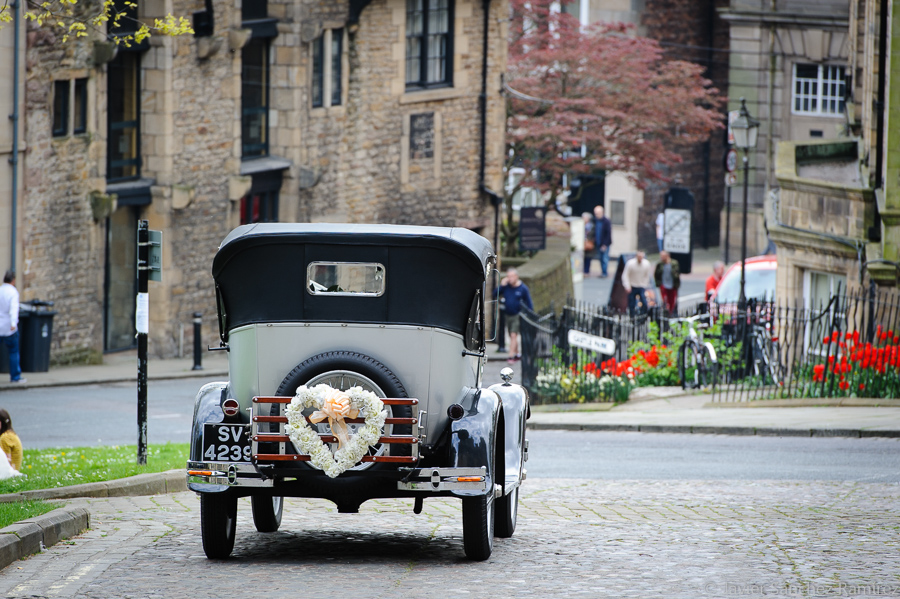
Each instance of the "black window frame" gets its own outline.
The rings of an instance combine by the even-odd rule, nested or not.
[[[53,83],[53,94],[52,115],[51,128],[53,137],[63,137],[68,134],[69,124],[70,80],[55,80]]]
[[[244,47],[242,51],[241,96],[241,137],[242,159],[249,159],[269,156],[269,142],[270,134],[269,112],[271,97],[271,67],[270,60],[271,38],[265,37],[252,37]],[[247,51],[254,45],[260,45],[262,49],[262,81],[261,85],[263,101],[258,105],[248,105],[249,95],[244,91],[250,83],[247,77]],[[249,126],[250,118],[256,115],[261,115],[263,123],[261,129],[259,141],[248,143],[245,133]]]
[[[311,58],[312,64],[311,101],[312,108],[324,107],[325,67],[325,37],[324,33],[312,41],[312,54]]]
[[[331,71],[331,106],[338,106],[342,104],[342,78],[343,74],[342,69],[343,39],[344,28],[331,29],[331,45],[330,49]]]
[[[108,102],[107,113],[107,181],[113,182],[140,179],[142,167],[141,136],[141,87],[140,83],[141,75],[141,52],[120,48],[116,57],[108,65],[107,74],[108,98],[118,97],[122,95],[112,90],[114,79],[110,71],[115,68],[116,62],[134,59],[134,86],[135,118],[130,120],[113,120],[112,102]],[[134,136],[135,150],[133,157],[113,160],[114,153],[114,144],[119,138],[113,132],[134,127]],[[133,165],[135,173],[129,174],[119,174],[116,169],[126,170]]]
[[[440,9],[435,5],[442,0],[406,0],[406,45],[404,61],[404,76],[406,80],[406,89],[410,91],[446,87],[451,87],[453,83],[453,58],[454,18],[455,0],[447,0],[447,31],[438,35],[445,35],[445,42],[443,62],[444,76],[442,80],[428,81],[428,67],[430,58],[428,46],[430,13]],[[416,57],[418,61],[418,79],[410,79],[409,74],[411,57],[409,51],[410,39],[418,39],[419,49]],[[420,2],[422,6],[422,27],[419,33],[410,34],[410,21],[411,15],[419,11],[410,11],[411,5]]]
[[[73,134],[81,134],[87,132],[87,113],[88,91],[88,78],[79,78],[74,80],[73,111]]]

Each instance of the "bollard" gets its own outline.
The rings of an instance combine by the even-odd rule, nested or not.
[[[194,336],[194,364],[192,370],[202,370],[202,347],[201,338],[202,316],[202,312],[196,312],[193,314]]]

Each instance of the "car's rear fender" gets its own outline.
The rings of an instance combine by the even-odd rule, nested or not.
[[[494,464],[494,455],[498,421],[500,417],[500,399],[496,393],[491,390],[481,389],[472,395],[471,404],[463,406],[466,414],[460,419],[451,422],[451,432],[449,458],[451,467],[468,468],[485,468],[486,476],[484,491],[468,490],[457,490],[452,493],[461,497],[483,495],[494,490],[495,479]]]
[[[221,407],[223,401],[228,395],[228,382],[212,382],[204,385],[196,395],[194,403],[193,420],[190,443],[190,461],[203,461],[202,448],[203,424],[207,422],[223,422],[224,414]],[[196,491],[209,491],[226,490],[228,486],[212,485],[202,485],[192,489]]]
[[[526,422],[528,411],[528,396],[524,388],[517,384],[504,383],[491,386],[490,390],[496,393],[500,399],[503,416],[504,440],[504,470],[502,478],[498,475],[497,483],[504,485],[504,495],[522,482],[524,469],[524,446]]]

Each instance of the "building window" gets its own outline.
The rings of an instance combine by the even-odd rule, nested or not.
[[[240,224],[249,224],[261,222],[279,222],[279,196],[283,178],[283,170],[272,170],[253,174],[250,192],[240,200]]]
[[[331,31],[331,71],[330,75],[331,87],[331,106],[341,105],[342,83],[342,61],[343,29],[338,28]]]
[[[83,78],[74,80],[73,111],[73,133],[78,134],[86,132],[87,128],[87,79]]]
[[[452,83],[451,44],[452,34],[451,27],[452,19],[451,0],[407,0],[406,29],[406,87],[421,88],[444,86]]]
[[[836,65],[825,65],[795,64],[793,75],[793,113],[807,115],[843,115],[845,107],[845,91],[844,68]]]
[[[807,308],[815,310],[819,310],[830,302],[832,297],[839,292],[845,293],[847,288],[846,277],[841,275],[813,271],[807,270],[805,285],[806,289],[805,298],[809,303]]]
[[[325,30],[312,44],[312,107],[336,106],[342,104],[342,66],[343,28]]]
[[[610,200],[609,217],[610,221],[613,226],[625,226],[625,200]]]
[[[52,134],[55,137],[67,135],[68,131],[69,117],[69,96],[70,82],[67,80],[54,81],[53,98],[53,111]]]
[[[265,156],[269,154],[268,123],[269,97],[269,40],[265,38],[252,38],[242,50],[242,157],[247,158]]]
[[[108,114],[107,179],[111,181],[140,178],[140,145],[139,141],[140,129],[140,53],[120,50],[115,59],[108,64]]]

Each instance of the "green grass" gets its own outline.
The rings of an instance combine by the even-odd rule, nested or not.
[[[5,527],[17,522],[49,512],[59,507],[58,505],[38,500],[28,500],[8,503],[0,503],[0,528]]]
[[[24,450],[22,471],[25,475],[0,481],[0,494],[12,493],[30,490],[53,488],[85,483],[113,480],[140,474],[159,472],[186,467],[190,446],[186,443],[176,444],[168,443],[163,445],[151,445],[148,449],[147,466],[137,466],[136,445],[30,450]]]

